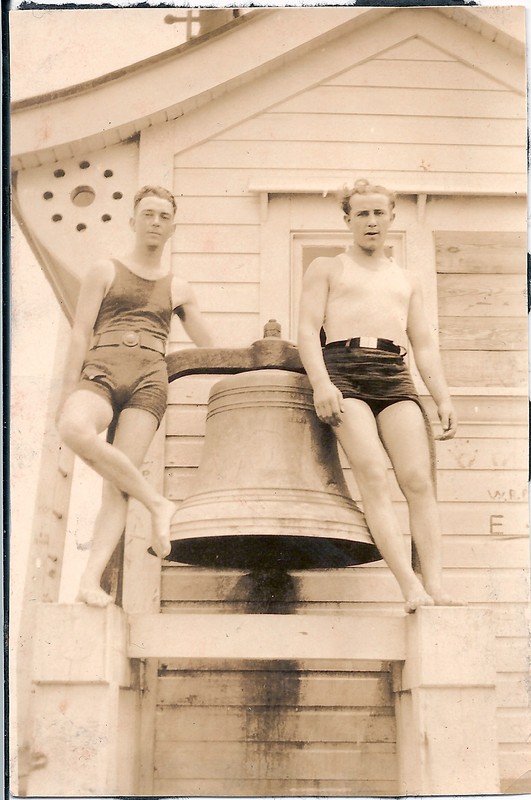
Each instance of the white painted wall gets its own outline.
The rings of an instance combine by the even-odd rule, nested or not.
[[[11,244],[12,279],[11,348],[11,460],[11,531],[10,542],[11,582],[10,589],[12,634],[17,631],[28,550],[32,526],[48,398],[57,337],[61,316],[57,301],[18,225],[13,221]]]

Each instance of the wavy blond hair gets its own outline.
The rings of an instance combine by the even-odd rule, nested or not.
[[[338,192],[338,200],[343,211],[346,216],[350,216],[351,210],[351,197],[356,194],[360,195],[369,194],[382,194],[388,197],[389,201],[390,210],[393,211],[396,201],[396,197],[395,193],[380,185],[371,184],[367,179],[362,178],[357,180],[350,186],[345,184],[340,192]]]

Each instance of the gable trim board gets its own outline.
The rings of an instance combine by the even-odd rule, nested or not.
[[[261,28],[263,47],[258,51],[276,55],[260,62],[248,63],[237,75],[234,63],[235,51],[241,61],[247,30],[244,24],[208,41],[208,56],[202,46],[189,49],[177,59],[166,59],[161,66],[147,68],[97,87],[92,91],[40,105],[14,109],[12,117],[12,145],[17,169],[57,159],[54,148],[75,145],[85,151],[105,146],[109,140],[129,136],[145,127],[180,116],[174,127],[177,153],[263,110],[268,101],[262,91],[269,74],[282,71],[282,81],[274,81],[269,102],[275,104],[309,87],[309,75],[313,86],[352,66],[352,52],[356,53],[357,64],[374,57],[408,39],[422,37],[442,52],[495,80],[510,91],[525,96],[525,74],[521,58],[451,20],[437,9],[373,9],[369,11],[335,8],[332,14],[313,14],[294,39],[292,19],[301,9],[280,9],[247,21]],[[286,68],[294,58],[299,66],[290,80]],[[338,38],[350,37],[349,48],[338,47]],[[224,95],[225,111],[219,116],[219,93]],[[237,98],[236,107],[225,96],[229,90],[232,98]],[[154,80],[154,69],[166,71]],[[219,72],[225,58],[227,73]],[[207,74],[210,84],[200,84]],[[444,50],[434,43],[445,41]],[[286,52],[285,41],[290,41],[290,49]],[[204,62],[209,59],[211,70]]]
[[[337,8],[334,14],[306,14],[305,25],[298,25],[296,19],[299,9],[270,9],[242,18],[242,22],[205,41],[198,41],[182,50],[179,56],[163,54],[144,63],[144,68],[121,72],[116,79],[100,83],[89,92],[85,83],[77,93],[44,102],[42,97],[14,104],[12,140],[17,155],[53,148],[58,145],[87,138],[134,122],[136,132],[150,123],[150,118],[163,112],[166,119],[179,116],[225,92],[235,84],[249,80],[257,73],[280,61],[300,56],[300,52],[338,34],[344,25],[357,25],[389,12],[380,10]],[[261,43],[261,48],[248,48],[248,27],[253,26],[255,36]]]

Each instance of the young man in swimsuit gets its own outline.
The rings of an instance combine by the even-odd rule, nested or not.
[[[361,180],[341,199],[345,221],[354,238],[349,250],[335,258],[315,258],[304,277],[300,309],[299,352],[313,389],[316,413],[322,421],[332,425],[352,469],[360,491],[366,519],[377,546],[397,580],[404,597],[406,612],[414,612],[418,606],[453,603],[442,589],[441,538],[431,467],[430,444],[418,396],[403,359],[409,339],[420,374],[436,404],[443,431],[440,440],[455,436],[457,421],[443,373],[440,355],[426,320],[419,281],[384,254],[385,238],[394,217],[394,196],[388,190]],[[421,562],[422,581],[416,576],[404,547],[387,480],[386,451],[390,459],[400,487],[408,503],[411,531]],[[321,349],[320,328],[326,333],[326,346]]]
[[[191,340],[198,346],[210,346],[211,342],[191,287],[184,281],[174,276],[161,262],[164,246],[175,230],[176,200],[168,190],[155,186],[145,186],[135,194],[133,216],[130,222],[134,235],[134,247],[120,259],[104,259],[94,265],[82,282],[65,369],[62,396],[57,417],[59,431],[64,443],[105,479],[101,509],[97,517],[89,559],[80,584],[78,600],[94,606],[106,606],[113,600],[100,586],[102,575],[125,527],[128,496],[136,497],[151,513],[153,550],[161,559],[170,552],[170,521],[176,509],[173,503],[160,494],[145,480],[139,469],[166,409],[168,378],[164,356],[172,314],[177,312]],[[113,444],[103,441],[99,435],[112,424],[114,431]]]

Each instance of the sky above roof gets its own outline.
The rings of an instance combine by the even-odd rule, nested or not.
[[[27,10],[10,12],[10,81],[12,102],[55,90],[94,78],[177,46],[185,41],[185,28],[183,23],[165,24],[164,17],[170,13],[177,14],[180,9],[137,9]]]

